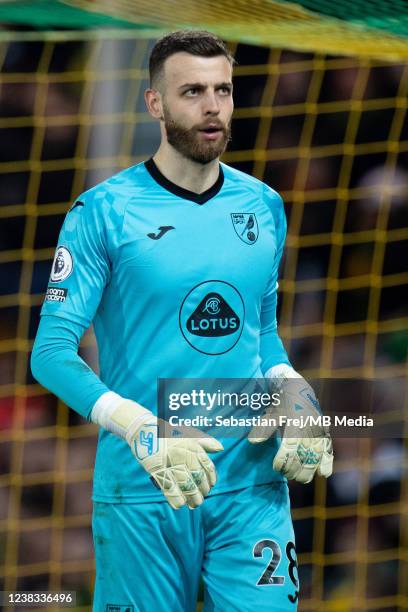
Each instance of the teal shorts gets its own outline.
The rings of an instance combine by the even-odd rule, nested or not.
[[[249,487],[238,491],[219,494],[207,498],[199,508],[173,510],[166,502],[131,504],[94,502],[93,530],[96,564],[96,575],[93,612],[195,612],[201,576],[204,584],[204,612],[296,611],[299,587],[293,527],[291,522],[288,488],[286,482]]]

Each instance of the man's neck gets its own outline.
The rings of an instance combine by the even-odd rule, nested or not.
[[[166,143],[166,146],[162,143],[153,158],[154,161],[161,173],[169,180],[179,186],[190,191],[200,194],[212,187],[217,180],[219,175],[219,160],[218,158],[206,164],[200,164],[186,158],[180,154],[172,147]]]

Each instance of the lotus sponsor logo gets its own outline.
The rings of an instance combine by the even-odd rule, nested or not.
[[[186,341],[196,350],[205,354],[218,355],[229,351],[235,346],[241,337],[245,315],[245,308],[243,300],[237,288],[225,281],[211,280],[199,284],[188,292],[181,305],[179,315],[179,322],[181,331]]]
[[[206,295],[192,314],[187,321],[187,328],[191,333],[195,335],[208,337],[213,336],[222,336],[235,333],[240,324],[240,320],[238,316],[219,293],[211,293]]]

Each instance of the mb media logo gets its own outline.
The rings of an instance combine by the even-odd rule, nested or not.
[[[238,290],[232,284],[219,280],[204,281],[196,286],[187,294],[180,307],[179,322],[181,331],[186,341],[196,350],[204,354],[215,355],[226,353],[236,345],[242,333],[245,315],[244,303]]]
[[[207,294],[187,321],[187,327],[190,332],[195,335],[208,337],[223,336],[235,333],[240,325],[240,320],[238,316],[227,303],[220,294],[214,292]]]

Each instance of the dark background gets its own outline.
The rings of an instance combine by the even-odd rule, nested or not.
[[[92,471],[97,430],[36,385],[27,366],[60,227],[71,202],[83,191],[118,170],[150,157],[158,143],[158,128],[146,114],[143,100],[148,52],[154,42],[128,39],[118,41],[24,42],[1,43],[0,134],[0,589],[76,589],[81,610],[88,610],[92,593],[93,555],[90,527]],[[405,116],[408,66],[240,45],[231,45],[236,56],[234,136],[223,161],[263,180],[284,196],[288,223],[288,239],[280,286],[280,331],[294,366],[307,377],[391,378],[404,375],[407,341],[405,285],[407,279],[406,262],[408,174],[408,124]],[[403,610],[407,568],[403,563],[403,475],[406,462],[405,428],[399,440],[336,439],[335,476],[306,486],[290,483],[301,576],[301,610]],[[82,355],[97,369],[96,352],[91,331],[83,340]],[[394,397],[391,407],[406,411],[405,397]]]

